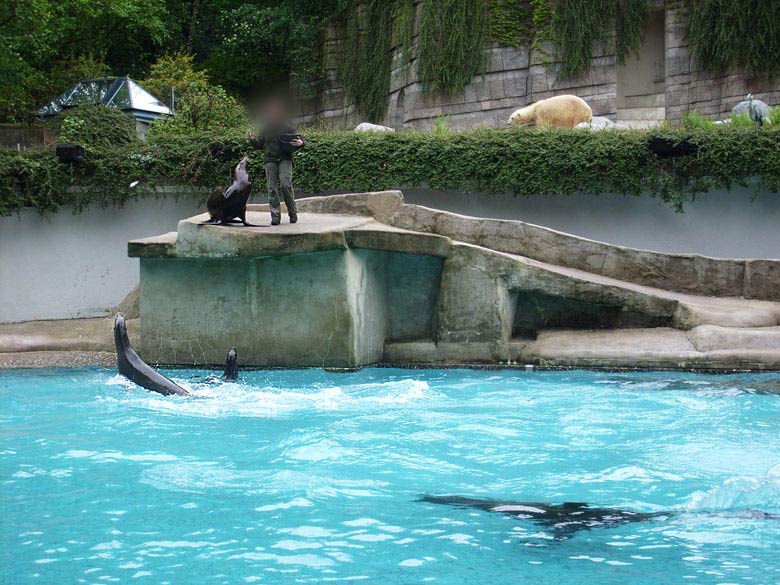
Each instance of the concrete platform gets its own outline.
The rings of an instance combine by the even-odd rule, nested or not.
[[[131,338],[149,363],[192,366],[222,364],[228,347],[237,347],[242,365],[264,367],[353,367],[377,363],[402,365],[533,364],[549,366],[780,370],[780,260],[723,259],[631,249],[580,238],[524,222],[473,218],[404,203],[400,191],[309,198],[299,201],[299,223],[270,227],[202,226],[205,214],[180,221],[177,231],[128,243],[128,254],[141,260],[141,288],[128,296],[121,309],[128,314]],[[112,319],[82,319],[0,325],[0,367],[113,364]],[[267,206],[249,207],[249,222],[268,222]]]
[[[350,367],[382,362],[398,364],[523,363],[586,366],[733,369],[780,369],[780,260],[724,259],[636,250],[584,239],[522,222],[473,218],[405,204],[399,191],[311,198],[299,201],[299,223],[272,227],[202,226],[205,214],[181,221],[177,232],[129,243],[128,252],[141,260],[141,353],[150,362],[189,365],[220,363],[227,348],[236,345],[243,363],[259,366],[317,366]],[[249,222],[268,222],[266,206],[250,206]]]

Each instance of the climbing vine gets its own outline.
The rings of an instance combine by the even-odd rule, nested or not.
[[[769,77],[780,75],[780,2],[761,0],[697,0],[688,2],[689,20],[688,38],[694,57],[704,69],[719,71],[733,67],[740,68],[754,76]]]
[[[529,44],[533,38],[532,18],[533,14],[532,2],[528,0],[487,0],[489,16],[489,36],[490,40],[500,45],[517,47]]]
[[[387,96],[390,82],[393,2],[385,0],[366,0],[361,3],[343,8],[338,17],[343,36],[340,63],[338,74],[342,85],[358,110],[372,122],[379,122],[384,116],[387,106]]]
[[[552,25],[558,46],[561,76],[568,77],[576,75],[586,70],[590,66],[593,48],[596,43],[605,43],[614,50],[618,63],[624,63],[627,57],[638,49],[641,43],[641,35],[649,15],[648,0],[557,0],[552,19]]]
[[[488,13],[486,3],[482,1],[466,0],[423,0],[421,7],[421,21],[419,35],[419,75],[425,90],[449,93],[462,90],[484,67],[486,56],[484,49],[487,43],[488,23]]]
[[[406,66],[413,57],[412,49],[416,15],[415,0],[395,0],[392,13],[393,25],[393,45],[399,50],[402,65]]]

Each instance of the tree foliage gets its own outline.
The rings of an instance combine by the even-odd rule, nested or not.
[[[210,84],[206,71],[194,69],[194,56],[184,53],[174,53],[176,54],[162,56],[151,66],[148,76],[141,82],[142,86],[156,97],[171,107],[175,106],[175,100],[192,88],[205,89]]]
[[[168,36],[165,4],[145,0],[113,0],[109,2],[98,0],[3,0],[0,4],[0,97],[0,119],[12,121],[28,119],[36,108],[63,91],[73,82],[84,75],[105,74],[110,70],[118,74],[136,73],[142,70],[163,46]]]

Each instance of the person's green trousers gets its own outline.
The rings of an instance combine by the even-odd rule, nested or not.
[[[279,192],[281,190],[291,222],[297,221],[297,211],[292,181],[292,159],[283,159],[277,162],[271,161],[265,162],[264,167],[267,181],[267,185],[272,223],[277,224],[281,221],[281,214]]]

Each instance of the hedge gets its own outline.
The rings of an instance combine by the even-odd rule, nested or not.
[[[509,192],[520,196],[585,193],[611,193],[657,197],[681,210],[687,201],[711,189],[741,185],[776,192],[780,189],[780,127],[742,128],[726,127],[645,131],[603,131],[502,129],[443,134],[411,131],[398,133],[306,132],[307,145],[295,158],[295,186],[306,193],[366,191],[410,187],[473,192],[485,195]],[[28,206],[45,214],[70,204],[77,213],[92,205],[121,204],[128,199],[149,195],[154,185],[213,186],[229,183],[230,170],[244,153],[250,155],[250,173],[261,178],[262,153],[254,151],[243,138],[223,142],[191,139],[88,156],[86,163],[73,167],[59,163],[52,152],[24,153],[0,152],[0,214],[7,215]],[[660,133],[675,140],[685,139],[700,146],[697,155],[674,158],[658,158],[648,147],[649,138]],[[135,180],[142,180],[138,188],[129,188]]]

